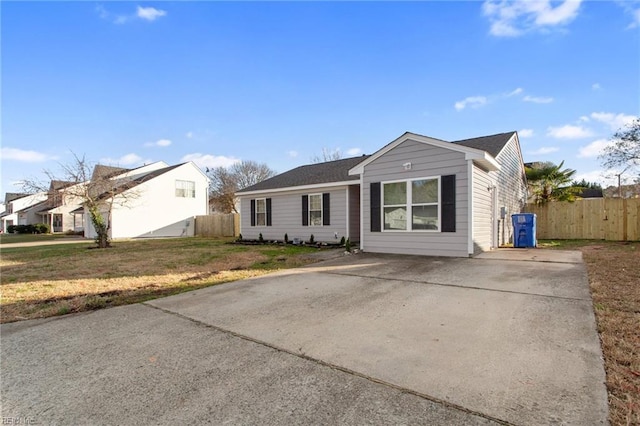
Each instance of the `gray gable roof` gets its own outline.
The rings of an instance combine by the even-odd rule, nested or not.
[[[136,178],[132,180],[126,181],[117,187],[110,191],[104,192],[97,197],[97,200],[103,200],[122,193],[139,185],[157,177],[183,165],[188,163],[179,163],[181,164],[174,165],[151,171]]]
[[[351,168],[368,158],[370,155],[362,155],[362,156],[332,161],[301,166],[280,174],[251,186],[238,191],[238,193],[262,190],[266,190],[308,185],[359,180],[359,176],[351,176],[347,173]]]
[[[501,151],[514,134],[516,132],[506,132],[508,133],[503,133],[475,138],[460,140],[452,142],[453,143],[476,149],[483,150],[495,158]]]

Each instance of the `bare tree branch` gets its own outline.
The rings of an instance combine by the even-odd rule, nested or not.
[[[263,163],[259,163],[252,161],[243,161],[234,165],[229,168],[219,167],[206,170],[208,175],[211,179],[211,189],[210,196],[214,209],[223,213],[229,213],[233,212],[237,213],[235,193],[239,190],[250,186],[274,176],[276,172]]]

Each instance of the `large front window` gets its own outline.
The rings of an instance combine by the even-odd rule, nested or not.
[[[383,212],[384,230],[432,230],[436,231],[440,229],[439,212],[439,202],[440,198],[439,189],[439,178],[425,178],[421,179],[383,183]]]
[[[309,195],[309,226],[322,226],[323,221],[322,218],[322,194],[316,194],[312,195]]]

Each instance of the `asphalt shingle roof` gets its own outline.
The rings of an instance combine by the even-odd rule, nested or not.
[[[308,185],[358,180],[359,176],[349,176],[348,171],[371,156],[364,154],[363,156],[327,162],[301,166],[268,179],[238,191],[240,193],[253,191],[277,189]],[[508,132],[499,134],[467,139],[451,142],[457,144],[487,152],[493,157],[497,156],[511,138],[515,132]]]
[[[476,149],[482,150],[488,153],[495,158],[500,152],[511,138],[515,132],[506,132],[508,133],[503,133],[475,138],[460,140],[452,142],[453,143]]]
[[[252,191],[284,188],[288,187],[357,180],[359,176],[349,176],[348,171],[354,166],[367,159],[370,155],[362,155],[362,156],[320,163],[301,166],[280,174],[268,179],[238,191],[239,193]]]

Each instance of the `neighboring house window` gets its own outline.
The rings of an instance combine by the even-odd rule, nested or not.
[[[175,193],[176,197],[191,198],[195,198],[195,182],[192,181],[176,180]]]
[[[251,226],[272,226],[272,216],[271,211],[272,209],[271,204],[272,206],[271,198],[264,198],[260,199],[251,199],[250,204]]]
[[[330,193],[324,193],[322,194],[318,194],[302,195],[302,226],[330,226]]]

